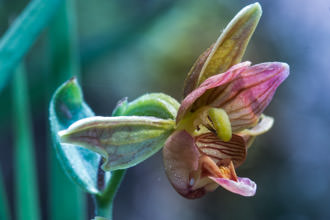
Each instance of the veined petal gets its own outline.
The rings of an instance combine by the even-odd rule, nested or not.
[[[202,153],[211,158],[217,164],[221,163],[221,161],[226,159],[230,159],[236,167],[243,163],[246,157],[247,152],[246,150],[246,146],[245,142],[243,138],[237,135],[233,134],[232,139],[228,142],[221,141],[217,136],[217,135],[211,132],[209,132],[195,137],[195,143],[198,148]]]
[[[229,116],[233,132],[236,132],[250,127],[256,125],[261,114],[270,102],[278,86],[286,79],[289,74],[289,66],[285,63],[272,62],[268,63],[263,63],[249,67],[248,63],[242,63],[234,66],[225,73],[216,75],[207,79],[203,84],[187,96],[183,101],[178,112],[177,122],[189,111],[195,111],[199,108],[205,106],[217,107],[224,109]]]
[[[228,90],[224,91],[222,94],[212,101],[209,105],[214,106],[221,106],[227,113],[231,121],[233,131],[238,131],[256,125],[261,114],[270,103],[277,88],[287,77],[289,74],[289,67],[286,63],[272,62],[270,63],[263,63],[251,67],[242,72],[240,77],[228,86]]]
[[[231,68],[225,73],[216,75],[205,80],[203,84],[189,94],[182,102],[177,115],[176,122],[178,123],[186,113],[190,110],[197,100],[209,90],[211,89],[220,87],[229,83],[239,76],[240,73],[250,66],[251,62],[244,62],[236,65]],[[199,107],[202,107],[202,105],[196,106],[197,105],[194,106],[195,110]]]
[[[271,117],[262,114],[259,121],[257,125],[251,128],[247,129],[245,129],[237,133],[236,134],[242,137],[244,140],[246,144],[246,148],[249,149],[257,136],[265,133],[270,130],[273,125],[274,121],[275,120]]]
[[[256,183],[248,178],[244,178],[238,177],[238,181],[236,181],[224,178],[219,178],[210,176],[209,178],[227,190],[234,193],[244,196],[248,197],[253,196],[255,195],[257,187]]]
[[[192,189],[194,183],[194,179],[191,179],[191,173],[198,170],[199,160],[200,153],[195,145],[193,137],[190,134],[183,130],[173,133],[167,140],[163,149],[163,159],[164,163],[165,171],[169,180],[176,191],[183,196],[189,198],[194,198],[199,197],[205,194],[206,192],[204,188],[201,188],[196,190]]]
[[[263,114],[262,114],[259,121],[257,125],[249,129],[246,129],[238,133],[239,135],[243,135],[256,136],[263,134],[270,130],[273,125],[274,121],[274,118],[267,116]]]
[[[225,72],[227,70],[232,66],[240,62],[249,41],[260,19],[262,12],[261,7],[259,3],[254,3],[243,8],[231,21],[217,40],[213,47],[211,52],[204,65],[199,76],[198,82],[197,86],[201,84],[208,78],[214,75]]]

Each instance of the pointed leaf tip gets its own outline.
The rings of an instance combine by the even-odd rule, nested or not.
[[[58,88],[55,92],[50,103],[49,114],[50,125],[53,138],[53,144],[57,153],[57,157],[66,173],[71,179],[83,189],[93,194],[99,193],[103,190],[98,187],[97,174],[101,156],[95,153],[77,146],[65,144],[60,142],[60,138],[57,134],[58,131],[66,129],[72,123],[80,119],[93,116],[94,114],[84,101],[82,92],[75,77],[73,77]]]

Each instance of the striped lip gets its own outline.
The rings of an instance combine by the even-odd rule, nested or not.
[[[241,187],[244,192],[241,194],[246,196],[251,194],[245,193],[245,189],[240,177],[237,177],[235,170],[245,159],[246,155],[246,146],[243,138],[234,134],[231,140],[228,142],[221,141],[216,134],[210,132],[194,137],[184,130],[180,130],[173,133],[167,140],[163,149],[163,156],[165,171],[169,180],[176,191],[183,196],[190,199],[195,199],[202,196],[207,192],[215,190],[219,185],[231,191],[239,194]]]
[[[233,162],[235,167],[237,167],[243,163],[246,157],[247,152],[246,149],[245,142],[243,138],[239,136],[234,134],[229,142],[225,142],[220,140],[217,135],[211,132],[209,132],[195,137],[195,143],[200,152],[213,159],[216,164],[220,164],[222,160],[229,159]]]
[[[225,110],[229,116],[233,132],[235,132],[254,126],[258,121],[261,114],[270,102],[278,86],[286,79],[289,74],[289,67],[287,64],[278,62],[262,63],[251,67],[249,62],[244,62],[234,66],[224,73],[213,76],[204,81],[198,88],[193,91],[183,100],[178,112],[177,119],[177,124],[189,111],[193,112],[204,106],[209,106],[217,108],[221,108]]]

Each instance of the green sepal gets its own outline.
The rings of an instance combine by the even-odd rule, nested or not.
[[[102,157],[96,153],[75,145],[61,143],[57,134],[61,130],[68,128],[74,122],[84,118],[94,116],[92,111],[84,101],[82,92],[75,78],[72,78],[58,88],[51,99],[49,113],[50,111],[50,123],[53,142],[57,155],[58,159],[66,173],[70,178],[70,179],[88,192],[94,194],[99,194],[103,190],[98,187],[98,168]]]
[[[186,77],[184,88],[184,97],[186,96],[205,81],[208,78],[214,75],[222,73],[226,71],[231,67],[241,61],[249,41],[253,34],[262,14],[262,10],[259,3],[254,3],[243,8],[230,22],[218,38],[216,42],[199,57],[188,74],[187,79]]]
[[[180,104],[173,98],[165,94],[161,93],[150,93],[139,97],[133,101],[128,103],[126,98],[119,101],[112,115],[115,116],[123,115],[128,116],[153,116],[158,118],[167,119],[175,119],[178,109]]]
[[[96,152],[102,155],[106,160],[102,167],[104,170],[109,171],[128,168],[134,166],[148,158],[161,149],[168,136],[173,132],[175,124],[174,120],[170,119],[164,119],[147,116],[119,116],[117,117],[92,117],[81,120],[74,123],[69,128],[58,133],[61,138],[62,143],[66,143],[79,145]]]

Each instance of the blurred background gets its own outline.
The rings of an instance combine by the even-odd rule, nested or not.
[[[237,170],[238,175],[249,177],[258,184],[257,195],[251,198],[243,198],[220,188],[198,200],[186,200],[176,193],[166,178],[163,167],[161,152],[135,167],[129,169],[116,197],[114,209],[114,220],[161,220],[178,219],[182,220],[241,219],[272,219],[285,220],[330,219],[330,145],[327,139],[330,134],[330,1],[326,0],[259,0],[263,10],[263,15],[248,48],[243,60],[250,60],[253,64],[270,61],[282,61],[290,64],[291,72],[289,77],[279,88],[273,101],[265,113],[275,118],[275,124],[271,131],[259,137],[249,151],[246,162]],[[110,115],[118,100],[126,96],[130,101],[147,92],[164,92],[181,101],[184,79],[197,57],[215,41],[226,25],[240,9],[255,1],[223,0],[97,0],[95,1],[76,1],[80,66],[81,70],[81,84],[86,101],[97,115]],[[54,86],[47,86],[47,76],[50,71],[48,56],[50,40],[46,29],[25,58],[25,62],[28,75],[28,93],[32,119],[31,130],[34,136],[34,142],[41,213],[41,219],[52,219],[51,209],[51,148],[48,143],[48,106],[50,96],[58,86],[68,79],[59,79]],[[11,83],[0,94],[0,164],[6,192],[9,199],[10,211],[15,220],[15,172],[13,144],[15,139]],[[1,35],[7,30],[9,21],[21,12],[28,2],[21,0],[0,0],[0,31]],[[93,216],[93,200],[87,198],[88,219]]]

